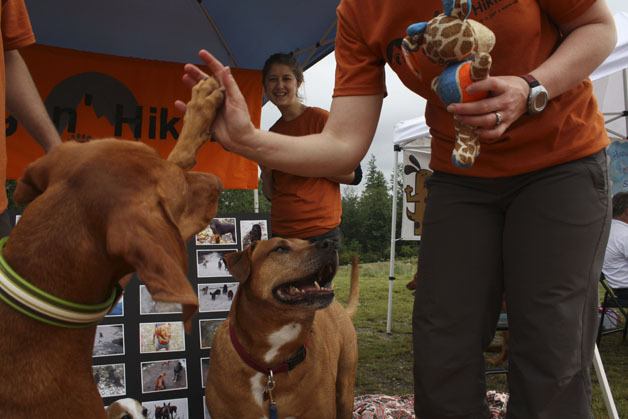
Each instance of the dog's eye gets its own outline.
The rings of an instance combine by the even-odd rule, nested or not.
[[[288,249],[290,248],[282,246],[278,246],[272,251],[279,253],[286,253],[290,250]]]
[[[120,419],[132,419],[131,415],[127,414],[126,414]]]

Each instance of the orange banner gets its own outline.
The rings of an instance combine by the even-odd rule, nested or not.
[[[63,140],[115,137],[144,142],[157,150],[163,157],[167,156],[176,143],[183,121],[182,116],[174,108],[175,99],[189,100],[190,92],[181,81],[183,64],[128,58],[36,45],[21,51],[48,111]],[[257,189],[257,163],[224,150],[218,143],[207,143],[200,150],[194,170],[210,172],[220,177],[226,189]],[[26,165],[42,155],[43,151],[20,124],[8,114],[7,126],[8,178],[19,178]],[[247,102],[253,123],[259,127],[261,117],[262,93],[260,71],[232,69],[233,74]]]

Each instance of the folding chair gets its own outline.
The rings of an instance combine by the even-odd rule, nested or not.
[[[597,343],[599,346],[602,336],[605,335],[622,331],[623,331],[623,340],[626,339],[628,328],[628,289],[627,289],[624,297],[622,288],[622,295],[618,296],[616,292],[617,291],[610,287],[603,273],[600,275],[600,282],[605,290],[605,292],[601,307],[600,320],[598,330]],[[624,325],[608,329],[604,329],[603,326],[604,321],[609,315],[609,309],[617,309],[622,316]]]

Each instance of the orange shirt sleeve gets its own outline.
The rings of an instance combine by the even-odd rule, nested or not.
[[[7,50],[22,48],[35,42],[35,37],[33,33],[31,24],[26,7],[23,0],[2,0],[0,23],[1,23],[1,32],[4,49]]]
[[[337,28],[335,53],[336,63],[335,85],[333,96],[346,96],[386,94],[384,60],[371,50],[361,35],[352,11],[346,2],[341,2],[337,9]]]

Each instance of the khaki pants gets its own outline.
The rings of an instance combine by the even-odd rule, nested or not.
[[[605,152],[601,151],[589,157],[543,170],[507,178],[487,179],[435,173],[427,183],[429,192],[419,257],[419,276],[413,314],[414,347],[415,411],[419,419],[454,418],[487,418],[483,351],[493,338],[503,293],[506,298],[510,334],[508,418],[589,418],[591,393],[589,369],[592,362],[597,323],[597,286],[610,225],[610,204]]]

